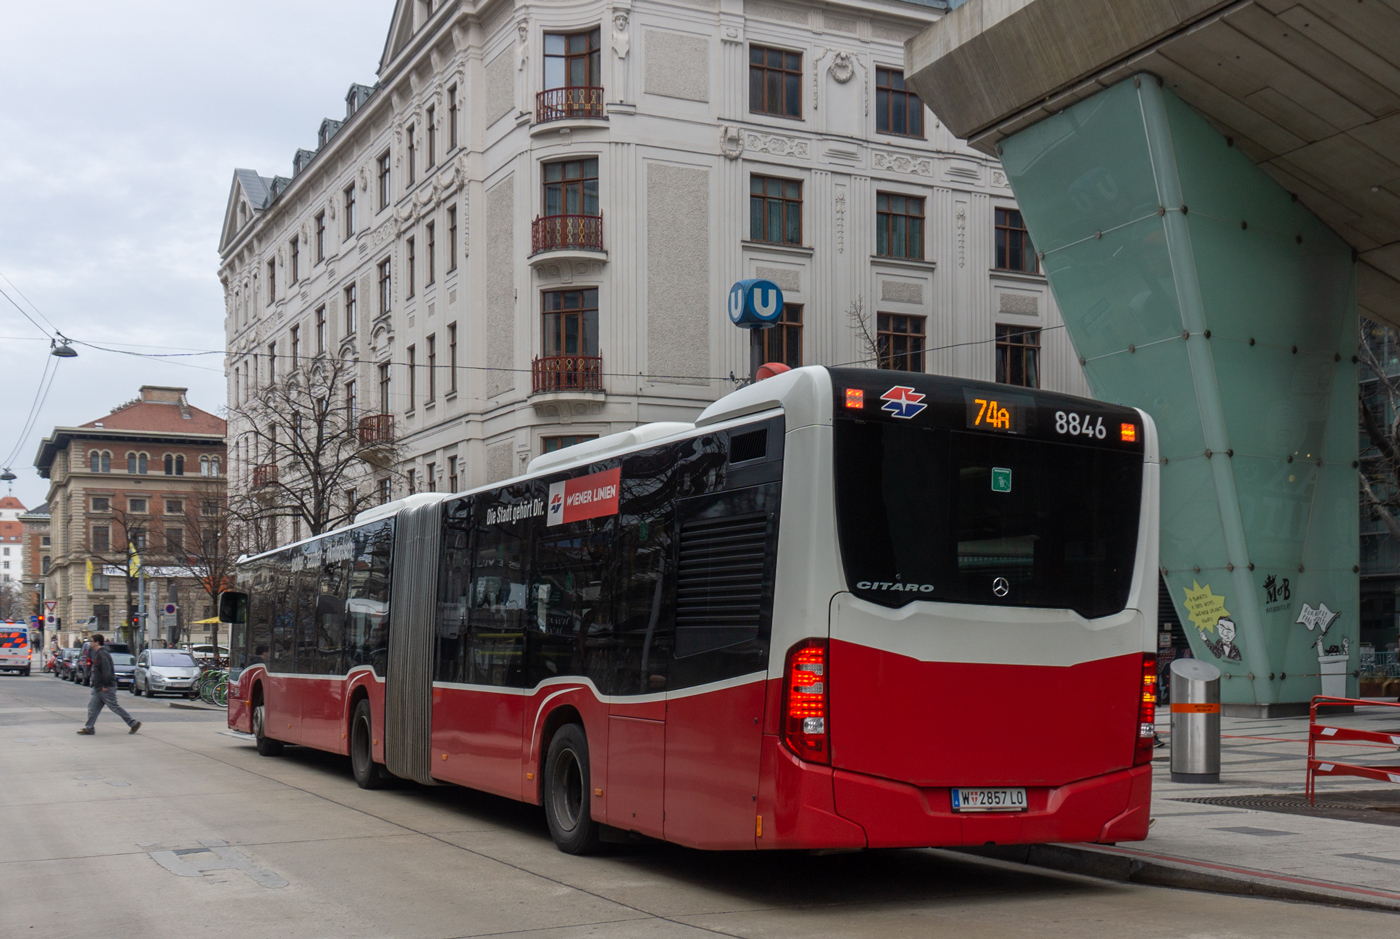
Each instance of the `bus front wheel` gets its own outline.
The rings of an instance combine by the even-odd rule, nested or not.
[[[260,703],[253,710],[253,733],[256,740],[256,747],[259,754],[265,756],[276,756],[281,754],[283,749],[283,743],[266,736],[265,717],[265,706]]]
[[[551,741],[545,765],[543,800],[550,833],[557,847],[563,852],[578,855],[592,853],[599,843],[600,826],[592,819],[590,809],[590,770],[587,740],[583,728],[577,724],[567,724],[559,729]]]

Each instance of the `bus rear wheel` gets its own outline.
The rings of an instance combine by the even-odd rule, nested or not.
[[[586,735],[581,725],[567,724],[559,729],[551,741],[545,765],[543,800],[551,837],[562,852],[579,855],[592,853],[599,844],[600,825],[592,819],[590,809],[590,767]]]
[[[271,738],[266,735],[265,717],[265,706],[260,703],[253,710],[253,733],[256,740],[256,747],[259,754],[265,756],[276,756],[281,754],[283,749],[282,742]]]
[[[385,769],[373,761],[372,711],[368,700],[361,700],[357,705],[352,717],[350,740],[350,752],[353,776],[358,786],[363,789],[380,789],[385,787],[387,781]]]

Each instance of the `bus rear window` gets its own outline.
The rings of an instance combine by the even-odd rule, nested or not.
[[[895,608],[916,600],[1069,609],[1089,618],[1116,613],[1126,605],[1136,553],[1142,478],[1142,454],[1099,447],[886,422],[835,421],[836,481],[839,539],[850,591],[862,598]]]
[[[0,648],[12,649],[15,648],[26,648],[28,645],[28,638],[27,631],[0,631]]]

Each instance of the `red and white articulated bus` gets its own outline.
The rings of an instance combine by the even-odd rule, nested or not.
[[[1155,678],[1158,464],[1154,424],[1136,409],[1008,386],[884,370],[805,367],[744,387],[708,407],[693,424],[652,424],[536,458],[524,476],[465,493],[418,495],[362,513],[353,526],[239,562],[237,591],[221,599],[238,673],[229,692],[228,725],[253,735],[265,755],[290,742],[348,755],[358,784],[372,788],[395,776],[484,790],[542,806],[558,847],[582,854],[602,840],[648,836],[702,849],[826,849],[1139,840],[1148,833]]]

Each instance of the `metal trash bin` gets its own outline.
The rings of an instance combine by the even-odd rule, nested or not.
[[[1192,658],[1174,660],[1170,666],[1171,754],[1171,781],[1181,783],[1219,783],[1220,773],[1220,670],[1207,662]]]

